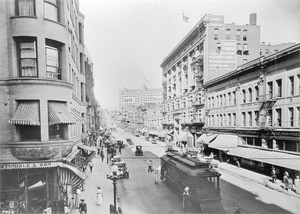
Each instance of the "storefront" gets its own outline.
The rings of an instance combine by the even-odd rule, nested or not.
[[[64,207],[67,203],[68,199],[66,198],[67,190],[72,191],[70,188],[79,186],[86,177],[86,175],[74,167],[61,162],[33,162],[29,163],[21,162],[15,163],[1,163],[0,168],[0,178],[1,182],[0,191],[0,200],[1,208],[0,206],[1,213],[42,213],[46,208],[50,208],[53,213],[63,213]]]

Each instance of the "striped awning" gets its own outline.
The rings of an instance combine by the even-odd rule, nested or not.
[[[85,122],[84,118],[79,115],[81,114],[77,112],[73,109],[71,109],[71,113],[73,117],[76,121],[76,123],[84,123]]]
[[[68,164],[64,164],[59,167],[58,166],[58,171],[59,183],[62,185],[70,185],[73,187],[75,187],[81,184],[87,177],[87,175],[85,174],[77,168]]]
[[[67,107],[64,103],[60,102],[50,102],[48,103],[49,111],[49,125],[60,124],[72,124],[76,123],[76,121],[73,117],[72,114],[68,111]]]
[[[40,116],[39,105],[38,101],[23,101],[18,103],[17,109],[14,115],[11,120],[9,120],[10,123],[16,125],[35,125],[39,126],[40,124]]]

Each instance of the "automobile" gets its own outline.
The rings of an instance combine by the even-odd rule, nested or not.
[[[143,153],[142,146],[136,146],[135,155],[136,156],[143,156]]]
[[[111,160],[111,165],[113,165],[117,162],[121,162],[122,161],[120,156],[114,156]]]
[[[115,162],[114,165],[116,165],[118,167],[119,175],[120,178],[129,178],[129,171],[126,166],[126,163],[121,161],[122,162]]]
[[[126,142],[130,145],[134,144],[133,143],[131,139],[129,138],[125,140],[127,141]]]
[[[154,137],[151,141],[152,144],[156,144],[157,143],[157,139],[155,138]]]

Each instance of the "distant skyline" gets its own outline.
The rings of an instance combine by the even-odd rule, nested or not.
[[[85,17],[85,44],[94,63],[95,95],[101,106],[113,110],[118,109],[118,90],[124,87],[130,89],[136,89],[145,85],[149,88],[162,88],[162,72],[160,65],[162,61],[184,37],[200,20],[205,14],[224,15],[224,23],[249,24],[249,15],[257,12],[257,23],[261,28],[261,42],[273,44],[291,42],[300,43],[300,0],[294,0],[181,0],[79,0],[79,8]],[[188,22],[183,21],[183,9]]]

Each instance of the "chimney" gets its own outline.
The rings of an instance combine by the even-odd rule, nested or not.
[[[256,25],[257,19],[257,14],[256,13],[252,13],[251,15],[250,13],[250,25]]]

